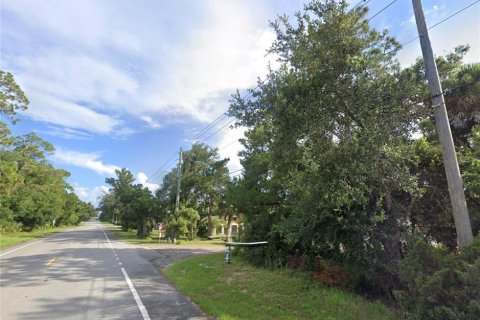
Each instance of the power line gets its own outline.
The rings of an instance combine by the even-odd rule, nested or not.
[[[237,172],[239,172],[243,170],[243,168],[242,168],[240,169],[239,169],[229,172],[229,175],[231,175]]]
[[[443,93],[444,95],[448,95],[453,93],[461,89],[468,87],[477,83],[480,82],[480,78],[467,83],[466,83],[450,89],[444,91]],[[432,95],[434,96],[430,96],[420,99],[416,100],[406,104],[405,107],[412,107],[417,105],[421,103],[426,103],[437,96],[439,95]],[[243,174],[241,171],[245,169],[243,168],[232,171],[228,174],[233,178],[239,176]],[[459,100],[469,96],[471,96],[471,94],[465,94],[459,97],[455,97],[453,100],[449,98],[449,102]],[[176,161],[179,159],[173,159]],[[230,143],[231,144],[234,142]]]
[[[229,116],[224,112],[203,129],[199,133],[195,134],[192,138],[188,139],[187,142],[182,145],[181,148],[187,147],[189,145],[193,145],[195,142],[209,131],[213,129],[215,125],[218,124]],[[175,151],[170,158],[166,161],[157,169],[149,180],[153,181],[159,179],[163,172],[167,172],[167,168],[173,163],[171,159],[176,157],[177,153]],[[264,84],[267,79],[263,80],[265,81],[260,81],[255,88],[251,89],[241,98],[246,99],[252,96],[253,92],[257,89]],[[203,140],[202,143],[205,142],[213,136],[235,121],[235,118],[234,118]]]
[[[228,117],[226,113],[225,112],[220,115],[212,122],[206,127],[203,129],[196,135],[190,139],[184,144],[183,143],[182,147],[185,147],[189,145],[193,141],[195,141],[205,134],[210,130],[217,124],[223,120],[224,119]]]
[[[224,150],[225,149],[234,144],[238,142],[240,140],[236,139],[238,140],[233,140],[233,141],[225,145],[218,149],[218,151]]]
[[[367,5],[371,0],[361,0],[361,1],[357,3],[354,7],[352,7],[351,11],[355,10],[360,4],[363,4],[359,7],[363,7]]]
[[[193,143],[214,128],[214,126],[221,122],[223,120],[229,116],[224,112],[198,133],[181,146],[185,147],[189,145],[193,145]],[[430,30],[452,18],[476,4],[480,2],[480,0],[477,0],[466,6],[447,17],[436,23],[427,29]],[[163,172],[167,172],[165,169],[175,161],[176,151],[167,161],[162,164],[160,168],[156,170],[152,176],[151,180],[156,176],[160,176]],[[215,135],[236,120],[234,118],[203,140],[202,143],[208,141],[211,137]],[[396,2],[399,0],[393,0],[387,5],[368,19],[368,21],[372,20]],[[372,0],[362,0],[355,5],[352,9],[353,10],[358,7],[367,5]],[[253,91],[257,89],[260,85],[264,84],[267,79],[265,79],[253,89],[243,96],[242,99],[247,99],[247,96],[251,95]],[[407,45],[418,39],[418,36],[401,44],[400,50]],[[400,49],[395,49],[385,53],[387,54]],[[226,148],[228,145],[220,148],[222,149]],[[237,141],[233,141],[229,145],[234,143]]]
[[[386,6],[371,17],[367,20],[370,21],[373,19],[385,10],[399,0],[394,0],[392,1]]]
[[[233,118],[233,119],[220,128],[216,131],[203,140],[202,143],[203,143],[209,140],[210,138],[218,133],[226,127],[236,120],[236,118]]]
[[[149,179],[153,180],[155,176],[160,175],[164,172],[165,172],[164,168],[168,166],[166,165],[169,164],[173,161],[171,160],[175,160],[176,154],[174,154],[168,158],[158,169],[156,169]]]
[[[427,29],[428,30],[429,30],[446,21],[455,16],[463,11],[476,4],[480,2],[480,0],[476,0],[478,1],[475,1],[469,5],[465,7],[460,10],[449,16],[432,26]]]
[[[431,26],[426,29],[429,30],[430,30],[445,22],[450,19],[469,8],[476,4],[480,2],[480,0],[477,0],[475,1],[463,8],[459,10],[447,17],[438,22]],[[402,44],[400,45],[403,47],[411,43],[419,38],[419,36],[417,36],[409,40]]]

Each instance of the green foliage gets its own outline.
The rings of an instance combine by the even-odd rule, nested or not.
[[[222,209],[226,188],[230,180],[228,173],[228,169],[226,165],[229,159],[220,159],[218,149],[199,143],[195,143],[190,150],[183,152],[182,171],[180,201],[187,207],[196,210],[202,218],[206,217],[207,223],[207,235],[211,235],[214,227],[211,223],[213,214],[222,214]],[[172,221],[172,230],[176,230],[175,234],[182,233],[186,227],[190,233],[197,227],[196,223],[192,228],[191,219],[189,223],[180,221],[186,219],[174,215],[175,200],[177,192],[177,168],[174,168],[164,177],[162,187],[156,192],[156,196],[160,204],[163,219]],[[185,223],[190,224],[185,227]]]
[[[412,319],[472,320],[477,319],[480,312],[480,267],[480,239],[478,235],[473,244],[467,247],[460,254],[456,255],[444,249],[432,246],[421,240],[415,241],[404,260],[400,263],[401,277],[405,285],[405,290],[397,292],[398,300],[406,312],[407,318]]]
[[[104,221],[116,222],[120,221],[123,231],[127,231],[132,228],[137,230],[137,237],[142,238],[146,238],[150,233],[154,226],[154,219],[157,208],[153,194],[146,188],[139,184],[134,184],[135,176],[128,170],[124,168],[115,170],[117,177],[115,178],[111,177],[106,179],[106,183],[110,185],[109,193],[105,193],[101,198],[99,207],[102,212],[100,218]]]
[[[28,106],[29,102],[25,94],[18,84],[16,83],[12,74],[11,73],[0,70],[0,115],[5,117],[14,123],[18,121],[15,117],[17,110],[26,110]]]
[[[196,233],[196,228],[200,220],[200,215],[197,210],[182,205],[177,212],[175,212],[169,216],[169,221],[168,219],[166,228],[167,232],[167,236],[168,236],[174,239],[178,239],[188,233],[190,238],[193,239]]]
[[[30,231],[36,228],[45,228],[50,226],[69,225],[75,225],[96,215],[93,205],[84,203],[72,192],[72,187],[65,181],[70,174],[66,171],[54,168],[46,159],[46,155],[54,153],[54,147],[34,133],[18,136],[13,136],[6,123],[0,121],[0,232],[12,232],[22,230]],[[15,117],[17,110],[25,110],[28,104],[28,100],[22,90],[15,82],[12,75],[0,70],[0,114],[15,123],[18,121]]]

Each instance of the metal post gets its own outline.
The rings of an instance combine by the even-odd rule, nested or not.
[[[225,253],[225,261],[228,265],[229,264],[231,263],[231,248],[230,246],[226,246]]]

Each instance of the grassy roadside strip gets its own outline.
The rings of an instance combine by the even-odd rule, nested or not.
[[[120,238],[127,242],[131,244],[139,245],[152,244],[150,245],[159,244],[166,244],[167,242],[166,238],[158,239],[159,233],[157,229],[153,230],[149,237],[142,239],[136,237],[136,230],[122,231],[120,227],[107,222],[102,222],[105,228],[111,231]],[[178,244],[183,246],[184,245],[225,245],[225,242],[219,239],[207,240],[200,239],[198,240],[180,240]]]
[[[0,248],[4,248],[23,243],[32,240],[40,238],[47,237],[64,230],[73,227],[71,226],[63,226],[61,227],[57,227],[46,229],[47,230],[42,229],[38,229],[28,232],[24,231],[11,233],[0,233]]]
[[[380,302],[370,302],[359,296],[336,289],[325,288],[306,279],[298,276],[291,276],[287,270],[273,271],[252,267],[235,257],[232,265],[226,265],[224,261],[224,254],[213,254],[179,261],[163,271],[177,288],[188,296],[204,310],[209,315],[215,316],[222,320],[245,319],[336,319],[367,320],[399,319],[394,312]]]

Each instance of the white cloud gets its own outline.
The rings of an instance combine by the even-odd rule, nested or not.
[[[48,4],[23,0],[18,1],[6,0],[4,9],[18,18],[16,28],[6,28],[7,39],[16,45],[22,43],[25,47],[19,56],[9,50],[7,60],[11,68],[16,69],[19,81],[25,88],[36,110],[29,114],[35,119],[96,133],[111,133],[118,124],[114,121],[100,130],[92,124],[104,122],[75,115],[63,119],[64,115],[86,109],[96,113],[108,114],[113,121],[112,112],[117,117],[136,116],[155,129],[161,126],[156,116],[162,118],[162,125],[188,121],[208,122],[226,109],[230,95],[237,88],[243,89],[254,86],[257,78],[266,72],[267,61],[276,59],[270,56],[265,59],[265,51],[274,39],[273,32],[266,28],[268,17],[261,9],[263,5],[240,1],[204,1],[201,6],[190,4],[184,8],[160,3],[146,5],[116,4],[86,0],[78,2],[53,1]],[[171,33],[172,26],[167,23],[171,16],[178,16],[176,20],[187,22],[183,27],[174,26],[177,33]],[[190,22],[189,10],[195,13],[195,19]],[[155,7],[161,19],[151,14]],[[35,33],[41,33],[43,37],[35,37]]]
[[[159,110],[171,115],[187,115],[197,120],[205,122],[210,121],[228,107],[228,98],[236,88],[245,89],[254,86],[258,76],[263,76],[266,72],[269,59],[275,61],[274,57],[265,57],[266,50],[271,44],[274,38],[273,32],[266,28],[266,19],[262,21],[263,16],[256,12],[252,12],[251,5],[245,2],[231,1],[226,2],[210,1],[205,3],[205,23],[197,26],[188,36],[185,43],[178,44],[171,50],[175,53],[167,61],[159,61],[157,68],[162,69],[164,73],[158,72],[159,77],[151,80],[157,90],[147,86],[144,100],[145,108]]]
[[[133,130],[128,128],[126,119],[132,116],[145,122],[149,128],[156,129],[174,124],[190,122],[209,122],[228,107],[229,96],[236,88],[243,89],[255,86],[256,79],[265,75],[269,61],[276,68],[275,56],[264,56],[276,35],[266,25],[274,6],[279,13],[285,10],[300,9],[303,1],[285,1],[278,4],[250,1],[225,1],[205,0],[200,3],[187,1],[180,4],[160,2],[67,1],[53,1],[3,0],[2,7],[9,18],[2,31],[5,46],[4,55],[8,70],[13,68],[32,101],[31,116],[35,119],[93,133],[114,134],[121,128],[127,136]],[[451,50],[455,44],[475,41],[474,48],[466,61],[478,60],[479,50],[478,28],[463,28],[461,33],[455,25],[438,36],[437,52],[446,49]],[[425,11],[429,21],[437,21],[449,12],[444,0]],[[402,64],[409,65],[421,52],[412,45],[413,50],[402,50],[399,55]],[[412,18],[397,31],[408,40],[416,31]],[[478,25],[478,18],[467,23],[472,26]],[[470,12],[468,20],[476,16]]]
[[[159,185],[157,184],[148,182],[148,178],[146,174],[142,172],[140,172],[136,175],[136,179],[135,182],[141,184],[148,189],[153,192],[157,190],[159,187]]]
[[[101,196],[109,191],[108,187],[101,185],[103,186],[97,186],[93,188],[88,188],[79,186],[78,184],[74,184],[73,186],[75,194],[82,200],[86,202],[90,202],[95,206],[99,205],[98,204],[99,197]]]
[[[17,0],[4,0],[2,3],[2,10],[13,12],[22,19],[22,23],[33,28],[40,26],[46,31],[50,33],[54,33],[65,40],[69,39],[81,43],[89,45],[97,45],[108,37],[108,24],[109,20],[106,15],[108,8],[104,8],[101,2],[85,0],[79,1],[51,1],[50,5],[41,1]]]
[[[140,119],[147,123],[149,127],[154,128],[152,129],[157,129],[161,127],[161,125],[150,116],[146,116],[145,114],[145,116],[141,116]]]
[[[27,90],[55,96],[68,101],[88,101],[92,108],[107,110],[112,106],[123,102],[125,98],[135,94],[138,88],[136,80],[124,70],[114,65],[113,61],[101,55],[89,53],[80,54],[71,52],[62,48],[45,48],[37,52],[34,56],[26,56],[16,59],[17,66],[23,70],[19,75]]]
[[[60,137],[66,139],[87,140],[91,140],[92,138],[92,134],[86,132],[81,130],[79,130],[63,127],[51,126],[47,126],[48,130],[39,130],[40,133],[46,134],[52,136]]]
[[[69,150],[57,149],[54,155],[53,154],[53,159],[59,162],[75,166],[84,168],[89,169],[101,175],[105,175],[114,176],[116,169],[121,169],[117,165],[105,164],[100,160],[99,161],[100,156],[95,153],[85,153],[74,151]]]
[[[113,131],[115,127],[121,124],[120,121],[108,115],[96,112],[86,107],[45,94],[35,92],[29,95],[31,102],[29,109],[24,113],[34,119],[70,128],[80,129],[95,133],[107,134]]]

